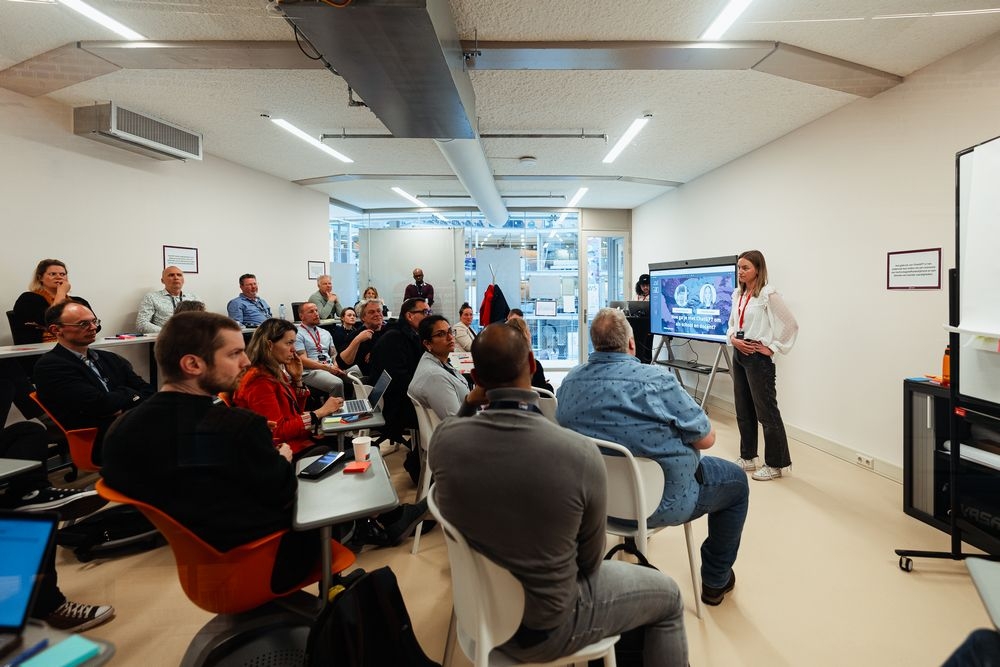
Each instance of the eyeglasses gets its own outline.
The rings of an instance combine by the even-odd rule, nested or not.
[[[438,338],[455,337],[455,331],[453,328],[449,328],[449,329],[436,332],[436,333],[431,334],[431,338]]]
[[[427,316],[431,315],[433,311],[429,308],[424,308],[426,309],[420,310],[415,312],[421,313],[426,316]]]
[[[92,327],[100,327],[101,323],[100,319],[95,318],[90,320],[83,320],[76,323],[65,323],[59,322],[58,325],[65,327],[70,327],[83,330]]]

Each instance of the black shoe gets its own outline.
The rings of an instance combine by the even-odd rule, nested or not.
[[[357,521],[352,537],[344,545],[355,553],[360,553],[365,546],[369,546],[382,547],[389,546],[390,540],[384,527],[377,520],[371,519]]]
[[[731,571],[731,575],[728,583],[723,588],[715,588],[708,586],[703,583],[701,598],[702,602],[711,606],[717,606],[722,602],[726,594],[734,588],[736,581],[735,572]]]
[[[420,456],[416,450],[409,450],[406,454],[403,464],[403,468],[409,475],[415,485],[419,484],[418,483],[421,469]]]
[[[16,509],[24,511],[57,511],[63,521],[79,518],[91,514],[105,505],[109,502],[97,494],[96,490],[83,490],[46,487],[28,493],[15,501]]]
[[[402,506],[403,510],[399,519],[386,526],[386,532],[391,546],[396,546],[404,539],[412,534],[416,526],[428,512],[427,500],[424,499],[413,505],[406,505]]]

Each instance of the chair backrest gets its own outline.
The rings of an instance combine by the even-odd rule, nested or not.
[[[428,498],[429,509],[442,528],[447,546],[452,578],[453,596],[459,643],[466,654],[479,667],[488,665],[490,652],[513,636],[520,624],[524,610],[524,592],[521,583],[507,570],[471,548],[463,536],[442,514],[435,500],[435,490],[432,485]]]
[[[79,471],[90,472],[100,470],[100,465],[94,461],[93,452],[98,432],[97,427],[67,430],[42,403],[34,391],[29,393],[29,397],[46,413],[53,422],[65,435],[68,445],[71,459]]]
[[[15,313],[13,310],[7,310],[6,313],[7,318],[12,335],[12,338],[17,334]],[[15,344],[19,344],[18,341],[14,341]]]
[[[533,390],[539,395],[538,406],[544,416],[554,423],[556,423],[556,413],[558,404],[557,399],[554,393],[544,388],[533,387]]]
[[[614,442],[592,438],[600,449],[607,471],[607,512],[609,517],[637,521],[638,527],[637,545],[645,554],[648,537],[647,530],[647,520],[657,509],[661,500],[665,483],[663,470],[657,462],[648,458],[634,456],[626,447]]]
[[[355,390],[355,398],[360,399],[369,397],[372,386],[364,384],[362,379],[352,374],[348,373],[347,377],[350,378]]]
[[[294,323],[301,322],[299,311],[300,307],[307,302],[291,302],[292,314]]]
[[[136,506],[166,538],[173,552],[181,585],[189,599],[201,608],[214,613],[237,613],[247,611],[276,598],[290,594],[320,579],[320,572],[318,566],[299,584],[286,591],[275,592],[270,589],[270,581],[280,542],[287,530],[276,532],[225,552],[220,552],[202,540],[190,530],[156,507],[129,497],[113,489],[103,479],[98,481],[96,487],[100,495],[110,501]],[[354,561],[354,555],[344,547],[333,542],[333,563],[335,572],[344,569]]]
[[[425,452],[429,452],[430,444],[432,437],[434,431],[441,422],[437,415],[432,409],[425,406],[408,391],[407,395],[412,403],[416,412],[420,442],[420,446]]]

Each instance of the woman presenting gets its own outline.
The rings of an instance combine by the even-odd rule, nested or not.
[[[794,344],[798,329],[798,325],[783,299],[767,281],[766,263],[761,251],[751,250],[739,255],[737,264],[738,288],[733,297],[734,307],[731,311],[727,336],[736,350],[732,372],[735,405],[740,436],[740,456],[736,461],[745,471],[755,471],[752,476],[756,481],[769,481],[782,476],[782,469],[791,465],[787,438],[776,400],[776,378],[773,357],[775,352],[787,353]],[[758,421],[763,426],[765,444],[764,465],[758,469]]]
[[[233,396],[234,405],[250,410],[275,423],[273,434],[276,443],[287,442],[296,457],[314,445],[311,433],[322,418],[338,411],[345,401],[340,397],[331,397],[322,406],[311,412],[305,412],[305,403],[310,391],[302,384],[302,361],[295,352],[296,326],[287,320],[267,319],[256,329],[246,351],[251,363],[241,380]]]

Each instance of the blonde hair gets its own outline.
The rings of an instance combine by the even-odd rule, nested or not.
[[[508,326],[519,331],[528,343],[529,347],[531,346],[532,338],[530,330],[525,320],[518,318],[514,318],[504,323]]]

